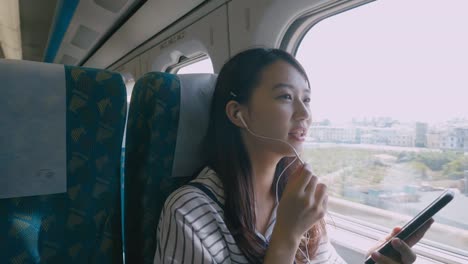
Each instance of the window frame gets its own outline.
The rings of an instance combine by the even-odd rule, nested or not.
[[[300,44],[305,36],[310,30],[310,29],[323,20],[336,15],[364,5],[375,1],[377,0],[360,0],[336,1],[330,0],[325,3],[311,10],[293,21],[285,32],[281,40],[279,47],[284,50],[295,56],[296,55]]]
[[[204,53],[200,53],[191,57],[187,57],[183,56],[179,57],[179,61],[175,64],[171,65],[166,68],[165,72],[173,74],[177,74],[179,70],[190,65],[203,60],[207,59],[211,61],[210,56]]]

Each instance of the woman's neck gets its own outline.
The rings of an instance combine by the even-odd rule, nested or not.
[[[253,187],[256,199],[262,201],[271,199],[272,197],[271,189],[273,184],[276,167],[280,159],[277,154],[260,152],[252,150],[249,150],[249,156],[252,168],[253,183]]]

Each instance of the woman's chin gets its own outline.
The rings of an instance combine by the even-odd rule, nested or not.
[[[289,139],[288,142],[297,150],[295,151],[299,151],[299,149],[303,150],[304,140],[293,140]]]
[[[297,154],[300,154],[302,152],[303,148],[303,143],[301,142],[295,142],[289,141],[290,145],[294,147],[294,149],[294,150],[292,150],[291,147],[288,147],[288,152],[287,150],[288,155],[286,156],[294,157],[296,156],[296,153],[294,151],[295,150],[297,152]]]

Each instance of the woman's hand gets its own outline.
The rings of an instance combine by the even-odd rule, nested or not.
[[[319,183],[317,176],[313,175],[311,165],[305,164],[292,174],[284,190],[278,206],[277,219],[275,227],[282,234],[287,235],[290,239],[299,240],[305,232],[309,230],[312,226],[324,217],[327,209],[327,202],[328,198],[326,185]]]
[[[391,243],[393,247],[401,256],[400,261],[397,261],[381,254],[373,251],[380,246],[377,246],[370,251],[372,253],[371,256],[374,261],[379,264],[399,264],[397,263],[409,264],[415,262],[416,258],[414,251],[410,248],[420,241],[426,232],[430,227],[435,220],[431,219],[427,222],[419,229],[406,240],[406,242],[401,240],[397,238],[392,239]],[[384,241],[387,241],[397,234],[402,229],[399,227],[395,227],[392,232]]]

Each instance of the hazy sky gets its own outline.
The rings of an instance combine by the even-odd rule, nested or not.
[[[455,117],[468,117],[468,0],[379,0],[324,20],[311,29],[302,42],[298,52],[297,57],[307,70],[311,82],[313,94],[312,103],[314,120],[327,118],[337,122],[349,121],[353,117],[389,116],[402,121],[415,121],[438,122]]]
[[[202,72],[205,73],[213,73],[213,66],[211,60],[207,59],[203,59],[205,60],[202,60],[192,64],[190,64],[178,70],[177,73],[180,74],[200,73]]]

